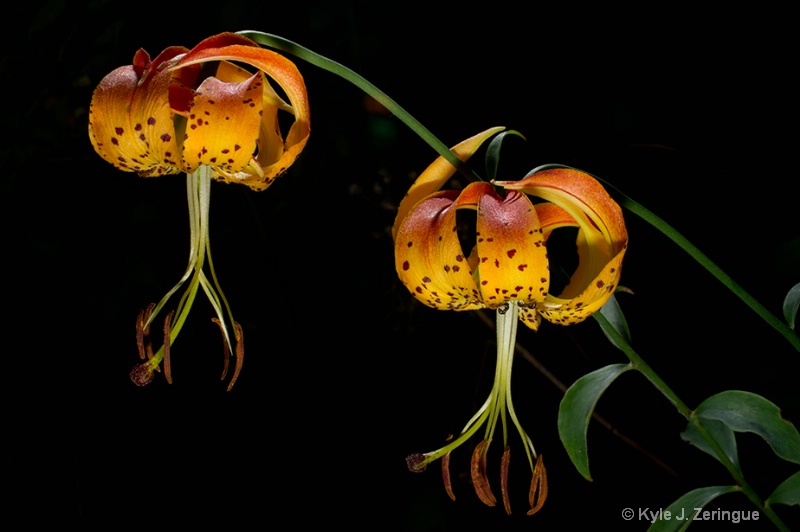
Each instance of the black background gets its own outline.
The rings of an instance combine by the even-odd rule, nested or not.
[[[539,515],[525,517],[528,473],[519,441],[512,438],[512,516],[479,503],[465,477],[471,445],[452,454],[457,502],[447,499],[436,465],[420,476],[406,471],[404,456],[437,448],[448,434],[458,432],[487,395],[493,373],[494,335],[475,314],[438,312],[417,304],[395,277],[390,228],[396,206],[417,173],[434,160],[435,153],[396,119],[371,112],[358,88],[298,59],[312,100],[312,136],[301,159],[265,193],[215,183],[212,196],[211,236],[217,273],[245,333],[247,357],[242,376],[231,393],[217,380],[223,352],[210,307],[200,298],[173,349],[173,386],[160,379],[140,390],[126,376],[137,359],[133,331],[137,311],[167,291],[184,271],[188,248],[185,185],[181,176],[145,180],[116,170],[95,155],[86,135],[87,109],[96,82],[143,47],[154,56],[167,45],[191,46],[215,32],[254,29],[282,35],[350,67],[383,89],[450,146],[495,124],[518,130],[528,141],[509,140],[501,166],[502,179],[517,179],[541,163],[563,163],[598,174],[667,220],[775,313],[800,272],[800,231],[797,220],[795,57],[786,12],[686,11],[660,4],[623,10],[521,7],[500,0],[474,10],[466,4],[351,1],[282,3],[230,1],[213,8],[163,2],[54,2],[13,12],[1,68],[5,95],[2,194],[4,286],[4,481],[9,513],[33,524],[53,521],[114,529],[124,524],[228,522],[231,528],[336,524],[415,530],[534,527],[549,529],[585,522],[639,530],[647,523],[620,519],[622,508],[666,507],[681,494],[698,487],[733,483],[719,463],[680,440],[685,422],[640,374],[626,373],[603,396],[597,409],[616,429],[668,466],[661,466],[596,423],[588,431],[593,483],[577,474],[558,439],[555,420],[562,393],[522,358],[516,361],[513,390],[517,412],[549,468],[550,497]],[[798,423],[797,351],[674,245],[633,215],[627,215],[630,243],[622,283],[636,294],[620,296],[638,351],[691,407],[722,389],[743,389],[762,394],[780,406],[785,417]],[[593,319],[571,329],[545,324],[538,333],[520,331],[519,341],[566,385],[596,368],[626,360],[606,342]],[[745,475],[763,497],[798,467],[776,458],[764,442],[747,433],[738,438]],[[716,501],[721,509],[753,509],[742,495],[729,495]],[[777,508],[788,523],[798,523],[797,508]],[[763,521],[735,529],[770,529]]]

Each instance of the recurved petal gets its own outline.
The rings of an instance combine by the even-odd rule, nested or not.
[[[510,191],[505,198],[500,197],[488,182],[471,183],[460,195],[457,202],[459,208],[468,208],[477,204],[476,247],[478,265],[476,279],[485,305],[493,309],[511,300],[522,301],[530,306],[543,301],[548,292],[550,277],[545,243],[536,210],[528,198],[520,192]]]
[[[625,249],[623,249],[616,255],[605,266],[578,295],[570,299],[550,296],[540,307],[540,311],[543,317],[553,323],[568,325],[581,322],[601,308],[614,292],[619,282]]]
[[[186,50],[176,47],[166,49],[152,63],[145,50],[139,50],[135,55],[132,65],[118,68],[101,80],[94,92],[90,108],[89,129],[91,142],[99,155],[121,170],[136,172],[143,176],[151,176],[175,173],[181,171],[177,167],[178,150],[173,128],[172,115],[168,100],[169,75],[158,71],[158,66]]]
[[[262,166],[257,172],[251,172],[251,178],[245,183],[257,190],[262,190],[268,186],[274,178],[284,172],[297,158],[307,143],[310,132],[310,112],[306,86],[298,69],[291,61],[273,51],[264,49],[242,36],[230,33],[223,33],[204,40],[183,57],[176,65],[178,69],[211,61],[235,61],[250,65],[262,71],[284,91],[291,105],[288,110],[293,114],[295,119],[285,138],[283,150],[279,158],[274,161],[259,161]],[[274,104],[275,91],[265,85],[263,96]],[[262,127],[274,128],[278,124],[270,122],[262,125]]]
[[[440,156],[416,179],[399,205],[397,214],[392,231],[393,238],[395,237],[400,226],[407,215],[417,202],[426,196],[440,189],[451,176],[458,170],[445,158]],[[463,161],[467,161],[487,139],[504,129],[503,127],[493,127],[462,142],[450,149]]]
[[[261,100],[263,79],[261,73],[256,73],[247,80],[227,83],[213,77],[205,79],[196,91],[191,110],[187,120],[183,148],[183,165],[187,172],[192,172],[203,163],[226,172],[240,172],[249,165],[257,146],[262,112]]]
[[[459,191],[449,190],[433,194],[417,203],[399,226],[395,239],[395,259],[398,276],[410,292],[423,303],[433,308],[449,310],[468,310],[484,307],[480,302],[478,289],[473,278],[471,269],[459,242],[456,230],[456,207],[454,203]]]
[[[569,324],[580,322],[597,310],[606,302],[618,284],[623,259],[628,239],[621,210],[598,181],[587,174],[573,169],[553,169],[533,174],[518,182],[497,182],[508,189],[519,190],[544,198],[558,205],[560,209],[550,208],[546,214],[538,207],[546,233],[558,227],[577,226],[579,230],[576,242],[579,260],[579,264],[568,285],[558,297],[549,295],[539,309],[543,317],[554,323]]]

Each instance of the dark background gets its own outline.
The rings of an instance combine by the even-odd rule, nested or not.
[[[555,430],[561,392],[525,360],[516,360],[513,388],[516,410],[549,468],[550,497],[539,515],[525,517],[528,471],[519,442],[512,434],[512,516],[480,504],[466,478],[471,445],[457,449],[451,462],[457,501],[447,499],[436,464],[420,476],[406,471],[405,455],[436,449],[450,433],[458,432],[485,398],[493,376],[494,335],[475,314],[437,312],[417,304],[396,278],[389,227],[413,176],[433,160],[436,154],[396,119],[370,111],[359,89],[298,59],[312,102],[312,137],[301,159],[266,193],[214,184],[210,228],[217,274],[246,335],[246,362],[240,380],[230,394],[218,380],[222,356],[220,337],[201,296],[173,350],[173,386],[159,378],[144,390],[131,385],[127,373],[137,360],[133,326],[137,311],[166,292],[182,274],[189,251],[184,178],[143,179],[110,167],[93,152],[86,133],[87,110],[94,85],[142,46],[154,56],[167,45],[192,46],[212,33],[250,29],[266,31],[294,40],[357,71],[393,97],[449,146],[495,124],[519,130],[528,140],[507,142],[501,166],[502,179],[517,179],[539,164],[562,162],[607,179],[674,225],[774,313],[800,273],[800,230],[797,221],[795,54],[786,12],[686,12],[661,4],[622,11],[516,7],[499,0],[474,11],[469,5],[362,1],[282,3],[231,1],[212,8],[165,2],[52,2],[11,12],[2,64],[5,106],[2,187],[4,298],[3,476],[8,517],[112,529],[127,524],[227,522],[232,527],[340,524],[410,530],[553,528],[587,522],[640,531],[646,524],[621,520],[622,508],[665,507],[682,494],[697,487],[732,483],[719,463],[679,439],[686,423],[640,374],[626,373],[604,395],[597,409],[616,429],[663,462],[664,467],[594,423],[588,434],[593,483],[583,480],[568,460]],[[630,244],[622,283],[636,293],[618,297],[631,324],[634,346],[691,407],[722,389],[742,389],[765,395],[798,423],[797,352],[679,249],[633,215],[628,216]],[[607,344],[594,320],[567,329],[545,323],[539,332],[521,331],[518,340],[564,383],[625,357]],[[798,467],[775,458],[766,443],[747,433],[738,438],[745,475],[763,497]],[[740,494],[718,499],[721,509],[754,509]],[[798,508],[778,508],[781,517],[797,525]],[[770,529],[763,521],[736,530]]]

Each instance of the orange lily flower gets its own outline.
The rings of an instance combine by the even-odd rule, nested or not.
[[[228,389],[233,385],[241,368],[243,352],[240,327],[235,321],[216,279],[211,261],[208,228],[210,179],[244,184],[255,190],[264,190],[293,164],[307,143],[310,131],[310,117],[307,92],[302,77],[294,64],[279,54],[262,48],[239,34],[223,33],[204,40],[191,50],[181,47],[168,47],[153,60],[142,48],[135,53],[132,65],[120,67],[106,76],[95,89],[90,107],[89,136],[97,153],[117,168],[147,177],[186,172],[191,225],[191,243],[189,265],[181,280],[160,301],[140,313],[137,323],[137,340],[140,357],[148,360],[135,368],[131,376],[138,385],[148,384],[163,359],[167,380],[171,382],[169,350],[187,316],[199,287],[203,289],[214,307],[225,342],[224,379],[230,354],[236,352],[236,367]],[[149,326],[170,297],[190,278],[189,286],[180,301],[176,312],[168,314],[164,327],[164,346],[154,355],[150,346]],[[295,119],[284,135],[278,119],[283,111]],[[207,257],[213,284],[202,271]],[[236,345],[234,349],[229,328],[234,329]],[[273,83],[284,93],[288,103],[278,94]]]
[[[622,260],[627,246],[627,234],[620,209],[596,180],[587,174],[571,169],[552,169],[534,173],[517,182],[497,181],[492,184],[507,189],[503,198],[490,183],[481,182],[471,183],[461,191],[440,189],[457,170],[441,156],[419,176],[400,205],[393,229],[396,269],[401,280],[410,292],[425,305],[440,310],[469,310],[485,308],[497,310],[498,357],[493,388],[488,399],[455,439],[437,451],[409,456],[407,462],[411,471],[422,471],[432,461],[443,457],[443,476],[448,494],[454,499],[448,469],[449,453],[468,439],[486,423],[484,439],[475,449],[472,459],[472,481],[477,494],[484,503],[494,507],[496,501],[486,476],[486,456],[498,419],[502,419],[504,440],[506,436],[506,408],[521,437],[533,475],[529,500],[532,514],[540,509],[547,495],[546,471],[529,438],[517,419],[510,394],[511,370],[518,319],[534,330],[538,329],[542,317],[551,322],[566,325],[580,322],[597,310],[610,298],[619,281]],[[550,269],[547,252],[547,241],[552,232],[561,227],[578,227],[577,247],[579,264],[565,289],[557,297],[550,294]],[[462,247],[456,228],[456,213],[463,209],[476,211],[475,246],[467,253]],[[503,129],[492,128],[464,141],[452,149],[464,162],[489,138]],[[509,449],[506,444],[501,471],[501,488],[505,510],[510,513],[507,485]],[[527,194],[544,199],[544,203],[532,203]]]

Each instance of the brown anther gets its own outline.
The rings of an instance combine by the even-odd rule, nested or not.
[[[539,455],[535,464],[531,486],[529,494],[529,503],[531,508],[526,515],[533,515],[541,509],[548,495],[548,488],[546,470],[542,459],[542,455]]]
[[[136,327],[136,336],[139,358],[143,360],[146,358],[147,360],[151,359],[153,355],[152,351],[152,347],[149,336],[149,326],[148,322],[155,307],[155,303],[151,303],[146,308],[138,313]]]
[[[406,461],[408,469],[412,472],[420,473],[426,470],[427,464],[425,459],[425,455],[419,453],[415,453],[406,457]]]
[[[144,361],[145,357],[144,336],[144,310],[141,310],[138,314],[136,322],[136,339],[138,351],[139,358]]]
[[[443,456],[441,460],[442,468],[442,475],[445,488],[447,493],[451,500],[455,501],[456,499],[452,487],[449,465],[450,465],[450,453],[448,453]],[[452,434],[447,437],[445,441],[448,442],[452,440],[453,436]]]
[[[473,453],[471,464],[471,474],[472,482],[478,497],[485,504],[491,507],[496,506],[496,499],[492,493],[486,473],[487,450],[490,440],[482,440],[476,447]]]
[[[238,378],[243,365],[244,352],[243,335],[243,331],[241,326],[238,322],[234,322],[234,326],[236,342],[235,353],[236,359],[233,376],[226,390],[230,391]]]
[[[506,447],[502,457],[501,466],[501,493],[506,513],[509,515],[511,514],[510,500],[508,490],[508,479],[510,459],[510,447]]]
[[[163,330],[164,340],[163,346],[164,354],[163,362],[164,364],[164,371],[166,379],[169,384],[172,384],[170,355],[171,327],[171,321],[175,311],[173,309],[165,318]]]

